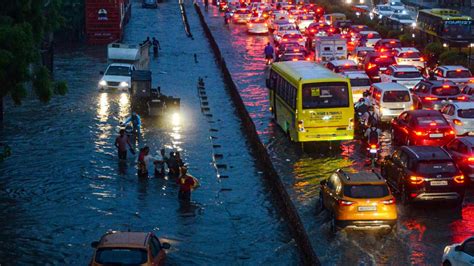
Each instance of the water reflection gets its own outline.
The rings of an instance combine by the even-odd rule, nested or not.
[[[101,123],[102,122],[106,122],[108,118],[109,113],[108,112],[110,105],[108,99],[108,94],[106,93],[100,93],[99,95],[98,104],[97,115]]]
[[[119,119],[123,119],[128,116],[130,111],[129,112],[130,106],[129,101],[129,97],[128,93],[122,93],[120,94],[119,103]]]

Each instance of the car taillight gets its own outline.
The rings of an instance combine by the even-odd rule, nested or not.
[[[285,42],[289,40],[286,38],[285,38],[281,41],[285,41]]]
[[[351,201],[341,200],[339,200],[338,202],[339,206],[350,206],[355,203]]]
[[[311,29],[310,32],[313,33],[316,31],[313,29]]]
[[[292,61],[298,61],[298,59],[297,58],[293,58]]]
[[[394,205],[395,203],[395,198],[390,198],[392,199],[386,200],[381,201],[381,203],[383,203],[385,205]]]
[[[423,62],[426,60],[422,57],[420,57],[420,61]]]
[[[469,157],[465,160],[470,164],[473,164],[474,162],[474,157]]]
[[[303,38],[299,38],[298,41],[303,41]]]
[[[294,52],[299,52],[301,50],[297,49],[294,49]]]
[[[248,26],[251,27],[254,25],[252,23],[248,23]]]
[[[369,66],[368,64],[367,69],[369,69],[369,70],[378,66],[375,64],[369,63]]]
[[[418,185],[423,183],[424,182],[424,178],[423,177],[415,176],[410,176],[409,180],[411,184]]]
[[[446,134],[447,135],[454,135],[457,133],[455,131],[451,129],[452,130],[447,131]]]
[[[414,131],[415,135],[417,136],[421,136],[425,135],[425,132],[419,131]]]
[[[431,101],[436,101],[439,99],[436,97],[432,97],[428,96],[423,98],[426,100]]]
[[[459,184],[463,184],[465,181],[464,175],[459,175],[454,177],[454,181]]]
[[[464,101],[468,98],[465,96],[459,96],[458,95],[457,100],[462,101]]]
[[[453,123],[456,125],[461,126],[463,125],[462,121],[461,121],[458,119],[453,119]]]
[[[304,60],[309,61],[311,61],[311,59],[312,58],[308,57]]]
[[[376,149],[377,147],[377,145],[375,144],[371,144],[370,147],[370,149]]]

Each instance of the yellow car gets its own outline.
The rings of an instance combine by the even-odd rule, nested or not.
[[[320,200],[319,200],[321,208],[326,209],[331,213],[331,226],[334,232],[339,228],[360,229],[395,229],[397,222],[397,213],[395,199],[391,193],[384,179],[379,175],[373,172],[347,173],[340,169],[330,175],[329,179],[321,181]]]
[[[163,265],[166,257],[165,249],[169,249],[171,244],[165,243],[160,243],[160,241],[153,233],[137,232],[110,232],[103,235],[99,241],[95,241],[91,243],[91,246],[96,249],[93,257],[90,263],[91,266],[108,265]]]

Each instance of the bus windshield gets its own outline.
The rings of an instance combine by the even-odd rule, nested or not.
[[[302,90],[302,104],[303,109],[328,108],[347,107],[349,106],[349,95],[348,84],[344,82],[334,82],[330,83],[316,83],[304,84]]]
[[[455,38],[458,38],[459,36],[463,37],[472,35],[471,29],[472,21],[462,20],[452,20],[448,21],[444,21],[443,36]]]

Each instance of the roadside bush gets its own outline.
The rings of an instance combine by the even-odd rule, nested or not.
[[[446,51],[439,55],[439,61],[441,65],[467,65],[467,54],[463,52],[455,51],[450,50],[452,51]]]
[[[66,82],[64,81],[57,81],[55,85],[54,92],[55,94],[63,96],[68,92],[68,87]]]
[[[412,36],[412,34],[408,33],[404,33],[398,37],[400,40],[402,44],[402,46],[413,46],[414,42],[415,44],[415,40]]]
[[[53,93],[52,88],[52,82],[49,71],[46,67],[42,66],[38,66],[35,71],[32,83],[35,92],[39,98],[42,102],[48,102],[51,98]]]

